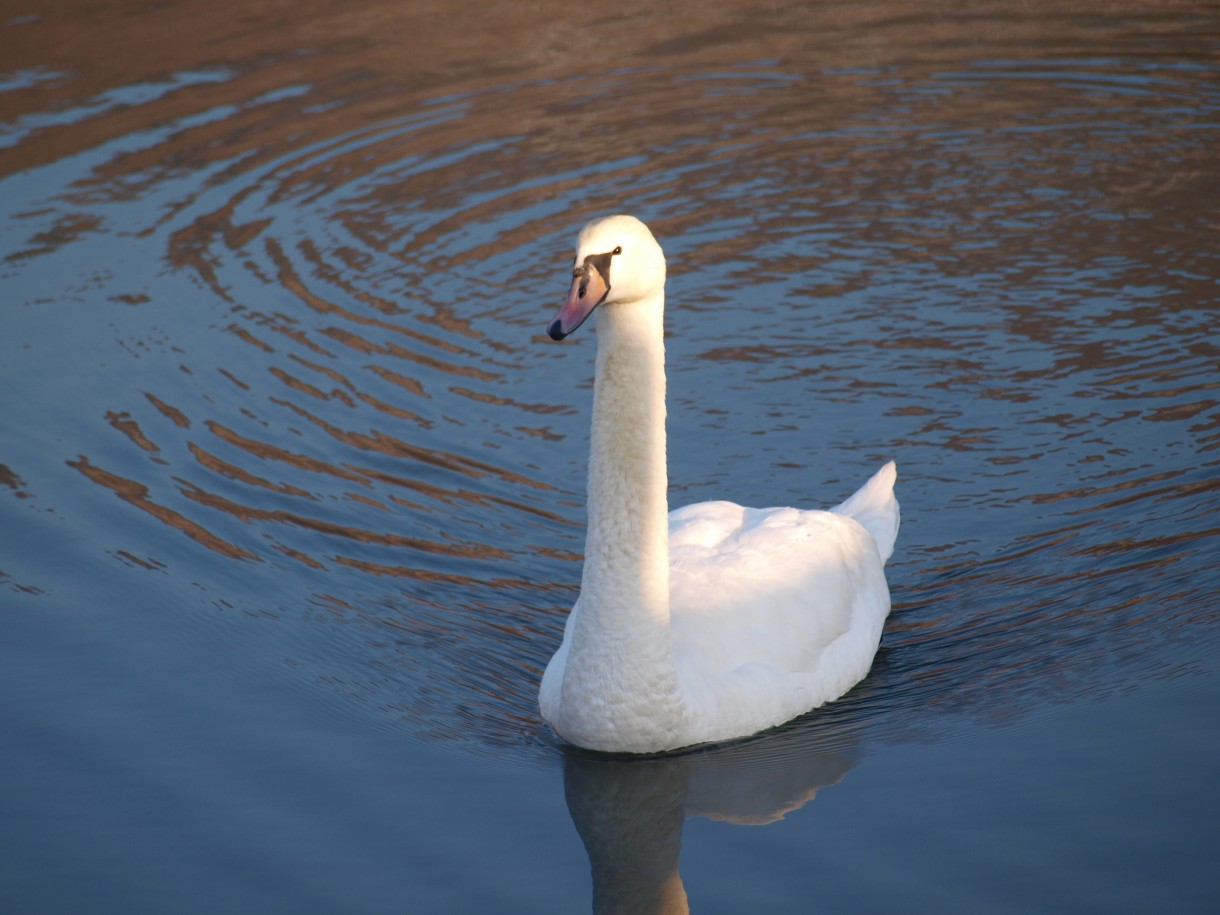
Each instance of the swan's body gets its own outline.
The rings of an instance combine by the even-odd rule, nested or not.
[[[832,511],[745,508],[726,502],[706,502],[668,512],[665,443],[665,380],[662,324],[665,270],[663,253],[647,228],[633,217],[613,216],[586,225],[579,237],[571,292],[549,332],[557,340],[569,334],[596,308],[598,337],[588,490],[588,527],[580,596],[570,614],[561,644],[545,671],[540,688],[541,714],[565,740],[588,749],[622,752],[655,752],[745,736],[784,722],[844,694],[868,673],[891,605],[882,567],[891,553],[898,525],[894,464],[887,464],[857,493]]]

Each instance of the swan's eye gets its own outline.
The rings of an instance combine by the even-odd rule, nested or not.
[[[622,247],[620,246],[616,246],[612,253],[612,254],[617,255],[621,254],[622,252]]]

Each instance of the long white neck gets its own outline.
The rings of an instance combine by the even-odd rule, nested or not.
[[[662,292],[646,300],[605,306],[596,313],[598,343],[588,485],[588,525],[581,591],[563,689],[565,707],[583,709],[583,721],[569,724],[569,731],[587,724],[600,735],[617,732],[621,750],[626,736],[654,747],[657,733],[669,733],[680,727],[684,713],[669,636],[668,524],[665,434],[665,387]],[[581,744],[597,748],[594,735]],[[584,735],[565,734],[580,744]]]
[[[656,301],[606,307],[597,312],[597,353],[588,481],[588,525],[582,587],[582,612],[593,614],[610,612],[618,623],[623,613],[644,617],[661,626],[668,626],[668,563],[664,345],[661,325],[663,308],[660,293]]]

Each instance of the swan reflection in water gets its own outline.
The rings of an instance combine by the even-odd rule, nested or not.
[[[647,757],[600,754],[564,747],[564,786],[569,812],[588,853],[592,870],[594,912],[639,915],[687,913],[690,909],[678,866],[685,817],[701,816],[742,825],[767,825],[810,802],[820,789],[838,783],[860,757],[857,741],[839,734],[834,745],[811,747],[808,728],[797,725],[740,743],[666,756]]]

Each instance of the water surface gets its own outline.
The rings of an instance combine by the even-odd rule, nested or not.
[[[188,1],[152,8],[76,4],[0,21],[0,287],[5,295],[0,352],[0,734],[0,899],[24,911],[338,911],[761,910],[1211,911],[1217,897],[1217,662],[1220,243],[1220,17],[1210,4],[947,4],[697,5],[263,4],[237,15]],[[543,332],[563,293],[574,233],[587,218],[618,210],[644,217],[668,251],[670,503],[725,497],[750,504],[833,504],[890,457],[898,459],[904,523],[888,572],[895,603],[872,675],[842,701],[743,744],[645,762],[601,759],[563,749],[537,717],[535,690],[579,583],[593,332],[554,345]]]

